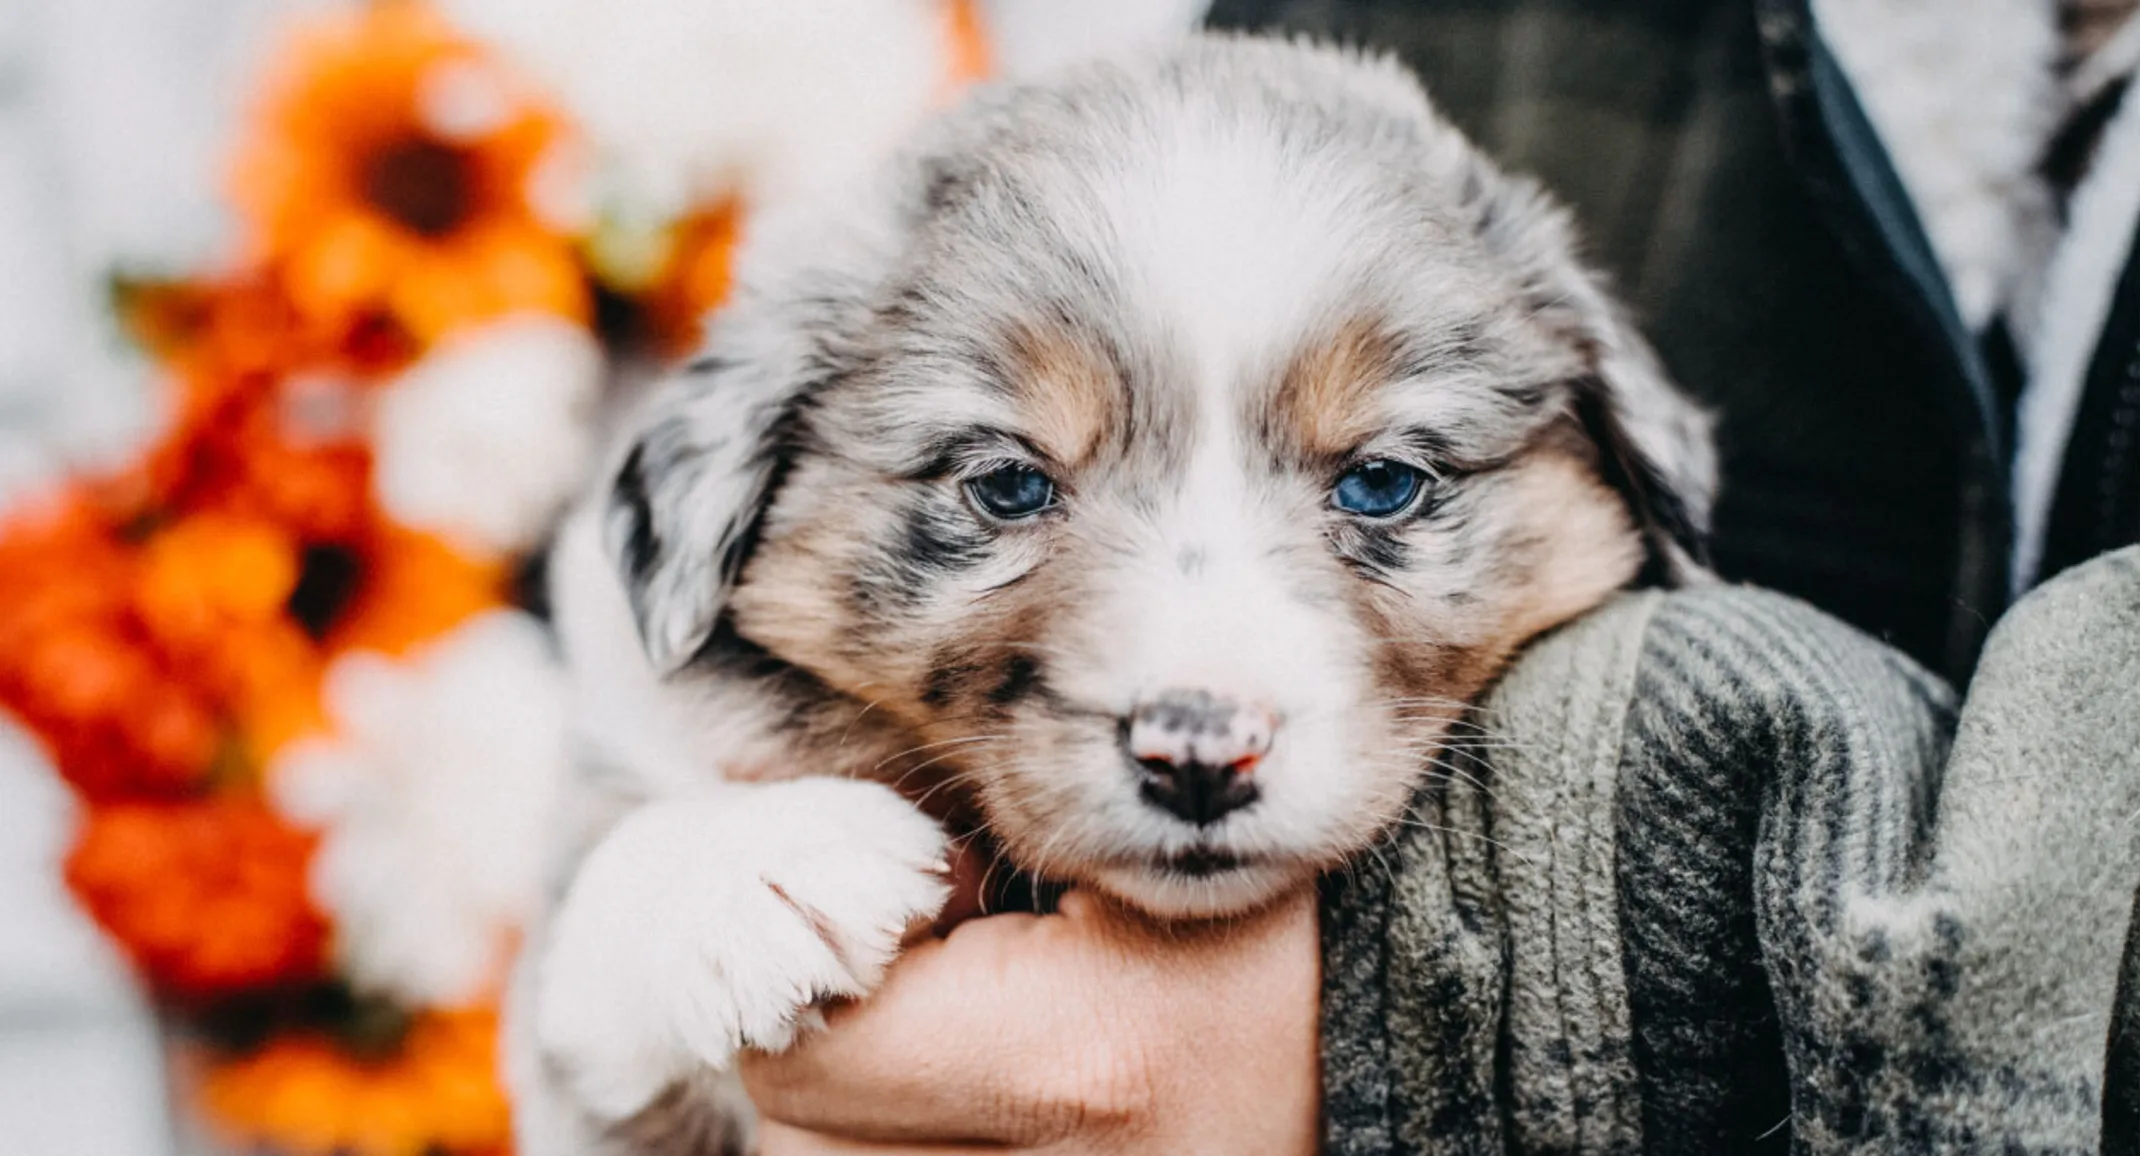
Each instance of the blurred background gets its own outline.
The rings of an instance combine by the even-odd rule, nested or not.
[[[509,1146],[495,1059],[497,989],[536,888],[544,800],[563,767],[559,676],[541,624],[543,538],[599,452],[603,414],[694,342],[756,217],[838,179],[971,86],[1168,40],[1196,24],[1289,31],[1392,50],[1426,79],[1439,109],[1492,154],[1558,193],[1676,379],[1717,414],[1724,483],[1711,536],[1717,572],[1805,598],[1962,686],[2007,599],[2072,563],[2140,537],[2128,349],[2140,326],[2140,106],[2126,99],[2140,54],[2133,0],[1734,0],[1093,0],[0,0],[0,672],[0,1154],[497,1156]]]
[[[406,831],[468,804],[468,781],[369,802],[347,777],[413,775],[516,723],[494,700],[548,691],[512,572],[584,462],[591,396],[689,343],[692,312],[718,303],[728,247],[754,203],[778,199],[876,148],[963,84],[1179,34],[1202,14],[1199,0],[743,2],[194,0],[7,0],[0,8],[0,581],[0,774],[0,1153],[136,1156],[230,1148],[395,1152],[496,1150],[496,1096],[402,1064],[400,1093],[378,1078],[428,1030],[425,1009],[482,1005],[497,966],[482,944],[436,945],[511,920],[513,832],[490,831],[479,863],[412,845]],[[306,891],[282,926],[214,891],[288,887],[268,879],[177,879],[276,857],[211,822],[207,801],[255,808],[313,841],[295,850]],[[400,598],[378,574],[406,562],[416,603],[458,580],[482,592],[385,630],[307,620],[302,612],[356,553],[380,603]],[[156,554],[186,554],[188,573],[275,571],[276,548],[289,556],[284,584],[265,593],[284,622],[253,623],[221,578],[158,586]],[[110,742],[187,745],[163,690],[183,685],[214,733],[151,783]],[[402,928],[365,891],[458,872],[468,892]],[[161,664],[57,695],[52,665],[93,634],[107,659]],[[336,530],[328,498],[274,492],[321,463],[342,464],[365,528]],[[399,680],[461,694],[475,733],[443,733],[437,720],[393,713]],[[300,723],[263,723],[260,682],[304,682],[318,700]],[[220,1083],[224,1120],[201,1110],[209,1073],[265,1047],[281,1062]],[[491,510],[454,502],[469,458],[516,495]],[[521,240],[433,254],[492,217]],[[275,433],[227,445],[255,400],[275,406]],[[244,636],[250,672],[230,683],[205,676]],[[414,118],[415,148],[380,137],[397,101]],[[638,25],[602,50],[586,47],[588,28]],[[486,414],[549,407],[494,436]],[[418,1122],[366,1135],[363,1120],[399,1112]],[[401,238],[363,241],[367,213]],[[266,953],[242,936],[307,940]],[[396,856],[408,872],[352,881]],[[189,630],[221,639],[196,653],[178,639]],[[264,660],[287,634],[290,663]]]

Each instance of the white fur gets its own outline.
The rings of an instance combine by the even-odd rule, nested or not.
[[[1218,110],[1190,109],[1170,120],[1147,166],[1121,172],[1099,192],[1108,237],[1103,249],[1130,255],[1127,290],[1162,329],[1178,334],[1214,426],[1231,429],[1226,409],[1242,376],[1294,348],[1328,293],[1319,290],[1352,258],[1328,240],[1342,232],[1344,203],[1333,191],[1297,180],[1273,187],[1268,179],[1274,165],[1293,162],[1259,125],[1226,125]]]
[[[590,764],[628,767],[634,793],[658,797],[603,831],[608,814],[594,804],[560,817],[567,856],[593,838],[565,897],[530,954],[533,1013],[513,1073],[525,1130],[581,1127],[541,1090],[536,1054],[555,1064],[598,1126],[630,1118],[665,1089],[696,1073],[727,1070],[738,1047],[779,1048],[814,1020],[813,1004],[823,998],[867,994],[912,924],[937,912],[946,896],[943,834],[936,824],[883,785],[826,777],[760,784],[733,782],[781,759],[786,749],[731,709],[677,694],[650,663],[591,509],[567,522],[552,559],[560,638],[572,660],[575,748]]]
[[[1350,740],[1343,725],[1350,709],[1370,695],[1369,673],[1355,661],[1365,649],[1343,624],[1287,587],[1285,569],[1271,558],[1272,545],[1284,541],[1260,512],[1245,469],[1214,454],[1192,467],[1188,484],[1157,519],[1148,542],[1124,542],[1123,565],[1100,590],[1103,608],[1093,621],[1110,623],[1109,637],[1088,642],[1106,657],[1075,680],[1063,674],[1066,697],[1127,717],[1139,703],[1167,691],[1201,691],[1268,709],[1278,721],[1268,750],[1253,772],[1262,797],[1256,806],[1203,829],[1191,828],[1152,807],[1107,776],[1064,778],[1055,788],[1076,798],[1056,808],[1059,848],[1095,860],[1151,861],[1201,848],[1242,855],[1292,857],[1335,844],[1365,808],[1365,777],[1322,773],[1345,760]],[[1275,873],[1239,872],[1221,878],[1168,882],[1142,865],[1111,874],[1113,888],[1155,911],[1168,914],[1204,913],[1259,901],[1284,880]]]
[[[2069,231],[2057,250],[2047,278],[2045,320],[2038,337],[2025,349],[2029,383],[2018,413],[2018,443],[2013,475],[2016,539],[2012,575],[2014,591],[2026,590],[2037,579],[2051,507],[2086,377],[2120,275],[2134,247],[2136,220],[2140,220],[2140,102],[2129,99],[2105,129],[2095,164],[2072,200]]]
[[[824,998],[862,996],[874,987],[908,930],[937,913],[947,895],[944,834],[887,786],[817,777],[766,785],[734,785],[643,806],[619,823],[585,860],[551,927],[538,978],[535,1034],[592,1110],[613,1121],[627,1118],[701,1067],[726,1070],[738,1048],[783,1049],[812,1018],[811,1006]]]
[[[574,742],[582,756],[629,769],[650,794],[688,791],[718,779],[722,772],[769,765],[786,751],[751,720],[739,719],[720,709],[701,709],[693,697],[664,682],[662,672],[649,660],[611,559],[602,550],[597,516],[583,508],[566,521],[552,555],[552,591],[557,615],[555,626],[565,652],[572,698]]]
[[[2065,107],[2055,69],[2060,49],[2056,5],[2049,0],[1813,0],[1822,33],[1844,67],[1912,197],[1952,288],[1962,320],[1976,331],[2008,305],[2020,305],[2017,321],[2025,330],[2034,320],[2024,286],[2057,235],[2051,197],[2035,166]]]

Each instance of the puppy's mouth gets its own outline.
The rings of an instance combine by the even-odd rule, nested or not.
[[[1206,844],[1126,858],[1080,872],[1081,882],[1089,882],[1134,907],[1163,918],[1200,918],[1226,915],[1252,909],[1305,878],[1304,865],[1282,856],[1242,854]]]
[[[1245,857],[1215,848],[1198,847],[1168,855],[1157,856],[1151,865],[1157,870],[1191,878],[1204,879],[1227,873],[1251,865]]]

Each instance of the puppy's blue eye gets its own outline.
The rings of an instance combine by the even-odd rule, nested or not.
[[[1332,503],[1339,509],[1366,517],[1384,518],[1396,515],[1410,506],[1424,486],[1425,474],[1417,468],[1394,461],[1379,459],[1356,465],[1339,478],[1332,495]]]
[[[1053,504],[1055,493],[1053,485],[1047,476],[1034,468],[1021,464],[1008,464],[966,482],[966,487],[974,502],[990,515],[1005,520],[1018,520],[1038,514]]]

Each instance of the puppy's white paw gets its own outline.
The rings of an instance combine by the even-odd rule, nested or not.
[[[850,780],[807,778],[649,804],[620,822],[587,857],[553,919],[539,973],[535,1033],[545,1053],[592,1110],[611,1120],[626,1119],[699,1065],[725,1069],[739,1047],[782,1050],[800,1028],[817,1021],[816,1003],[829,997],[861,997],[876,985],[910,927],[937,914],[947,896],[944,835],[936,824],[886,786]]]

